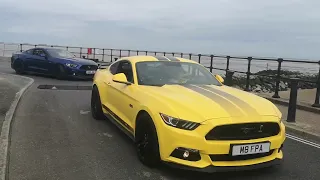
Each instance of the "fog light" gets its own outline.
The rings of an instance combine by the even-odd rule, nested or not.
[[[191,161],[197,161],[201,160],[201,156],[200,155],[199,150],[186,148],[178,147],[180,148],[177,148],[172,152],[170,156],[181,159]]]
[[[183,154],[184,159],[185,158],[188,158],[189,156],[189,151],[185,151]]]

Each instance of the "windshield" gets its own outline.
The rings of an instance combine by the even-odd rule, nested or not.
[[[136,63],[137,75],[139,85],[157,85],[161,86],[167,84],[191,84],[212,85],[221,85],[213,76],[209,71],[202,66],[194,63],[182,62],[176,62],[168,61],[170,62],[162,61],[153,61],[149,62],[140,62]]]
[[[61,58],[73,58],[76,56],[68,51],[60,49],[47,49],[47,51],[52,57]]]

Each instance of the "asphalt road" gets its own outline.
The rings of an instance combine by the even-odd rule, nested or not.
[[[320,149],[289,139],[286,140],[284,147],[284,162],[281,167],[245,172],[207,174],[178,170],[163,166],[156,169],[150,169],[142,165],[137,159],[132,142],[119,130],[114,125],[107,121],[96,121],[91,117],[90,108],[90,91],[86,90],[49,90],[37,89],[38,85],[46,84],[85,85],[90,85],[92,82],[72,81],[60,81],[46,77],[32,76],[28,76],[35,79],[35,83],[30,87],[22,98],[17,110],[12,124],[10,152],[9,153],[9,180],[19,180],[28,179],[32,180],[55,179],[77,180],[102,179],[114,180],[125,179],[135,179],[139,180],[148,179],[157,179],[161,180],[176,179],[259,179],[295,180],[293,179],[315,180],[320,179]],[[5,69],[8,73],[12,73],[10,69]]]

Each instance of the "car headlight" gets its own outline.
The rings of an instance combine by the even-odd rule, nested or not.
[[[167,125],[182,129],[187,130],[193,130],[197,128],[200,124],[200,123],[193,122],[189,121],[183,120],[176,118],[160,113],[160,115],[163,120]]]
[[[73,68],[77,67],[79,65],[68,63],[66,63],[66,66]]]

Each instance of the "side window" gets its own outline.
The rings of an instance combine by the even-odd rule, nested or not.
[[[128,81],[129,82],[134,83],[133,76],[132,66],[130,62],[125,60],[121,61],[119,61],[119,65],[117,69],[117,72],[115,73],[123,73],[125,74]]]
[[[33,55],[41,56],[41,54],[45,55],[45,52],[43,50],[39,49],[36,49],[33,51]]]
[[[113,65],[111,65],[109,70],[112,75],[113,73],[113,75],[117,73],[118,65],[119,67],[119,62],[114,63]]]
[[[31,50],[27,50],[26,53],[29,54],[33,54],[33,49],[29,49]]]

